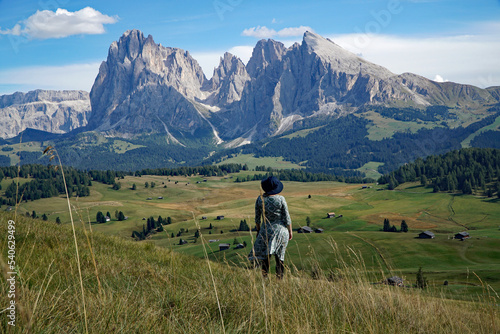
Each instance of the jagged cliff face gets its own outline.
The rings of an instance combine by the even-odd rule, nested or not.
[[[107,61],[103,63],[90,94],[93,113],[88,127],[111,135],[126,136],[149,132],[167,132],[173,142],[182,143],[182,136],[194,132],[208,134],[217,143],[224,141],[237,145],[281,133],[291,128],[296,121],[321,114],[340,115],[351,112],[368,105],[402,105],[426,107],[430,105],[471,106],[498,102],[499,95],[496,89],[486,89],[452,83],[438,83],[413,74],[396,75],[385,68],[367,61],[343,49],[335,43],[316,34],[306,32],[302,42],[287,48],[281,43],[271,40],[262,40],[258,42],[247,65],[233,55],[225,53],[210,80],[206,79],[198,63],[185,51],[155,44],[151,36],[145,38],[141,32],[134,30],[127,32],[110,47]]]
[[[90,113],[90,104],[89,93],[82,91],[55,91],[38,90],[25,93],[18,93],[0,96],[0,138],[10,138],[14,137],[27,128],[30,128],[55,133],[66,133],[74,129],[81,127],[86,126]]]
[[[167,132],[173,142],[178,142],[172,131],[192,132],[198,129],[210,127],[197,107],[195,101],[205,98],[205,94],[201,89],[206,80],[201,68],[188,52],[180,49],[163,47],[155,43],[150,35],[146,39],[142,33],[136,30],[125,32],[118,42],[114,42],[109,49],[107,61],[102,63],[90,95],[92,107],[96,112],[89,122],[89,128],[112,135],[123,136],[155,132]]]

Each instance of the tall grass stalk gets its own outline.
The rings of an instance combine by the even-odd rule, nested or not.
[[[193,211],[192,213],[193,217],[193,218],[198,229],[200,234],[200,238],[201,238],[204,251],[205,259],[206,259],[212,281],[215,294],[221,322],[223,333],[225,333],[224,317],[223,316],[219,298],[217,290],[217,288],[212,270],[206,247],[205,241],[202,234],[201,233],[201,228],[198,221],[195,216]]]
[[[85,298],[85,294],[83,285],[83,281],[81,269],[80,259],[76,234],[75,226],[72,213],[68,190],[63,168],[62,163],[56,149],[50,146],[45,149],[43,153],[49,155],[49,161],[50,161],[57,157],[61,171],[62,176],[65,189],[67,204],[71,222],[74,240],[78,270],[80,282],[82,302],[84,318],[85,328],[85,332],[88,333],[87,315],[86,311]]]

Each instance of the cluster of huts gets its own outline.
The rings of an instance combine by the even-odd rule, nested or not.
[[[221,251],[230,249],[231,245],[228,243],[222,243],[220,244],[219,245],[219,251]],[[240,243],[235,246],[234,249],[241,249],[246,247],[244,245]]]
[[[435,234],[433,232],[429,231],[423,231],[425,232],[421,232],[418,236],[419,239],[431,239],[435,238]],[[454,239],[462,240],[462,241],[467,239],[470,238],[470,234],[467,232],[460,232],[456,234],[455,233]]]

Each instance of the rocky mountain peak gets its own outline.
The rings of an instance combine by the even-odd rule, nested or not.
[[[225,105],[241,99],[241,95],[245,86],[246,82],[250,80],[250,77],[243,62],[237,57],[227,52],[221,57],[219,66],[215,69],[209,84],[212,94],[208,101],[210,104]]]
[[[246,67],[247,71],[252,77],[256,77],[259,73],[261,71],[270,65],[277,62],[281,60],[283,56],[286,52],[286,48],[283,43],[269,39],[267,40],[260,40],[256,45],[252,53],[252,55]]]
[[[313,32],[306,31],[303,37],[303,41],[301,47],[305,49],[309,54],[313,54],[319,57],[324,63],[329,64],[333,70],[353,75],[359,74],[363,75],[363,74],[385,79],[396,75],[386,68],[372,63],[343,48],[332,41]]]

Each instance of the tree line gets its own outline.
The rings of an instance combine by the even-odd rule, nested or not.
[[[432,187],[434,192],[445,191],[449,191],[454,192],[458,191],[468,194],[481,191],[490,197],[495,193],[500,197],[500,150],[487,148],[467,148],[465,149],[455,150],[446,154],[429,156],[425,159],[419,158],[412,163],[404,165],[392,172],[384,175],[377,180],[381,184],[387,184],[389,189],[393,189],[402,183],[420,181],[421,185]]]
[[[61,173],[53,168],[41,165],[24,165],[19,168],[17,166],[5,167],[0,167],[0,182],[4,177],[15,178],[19,175],[20,178],[33,178],[29,181],[18,185],[14,180],[9,184],[5,190],[5,199],[2,199],[2,204],[13,205],[22,201],[35,200],[43,198],[48,198],[65,194],[66,192],[63,179]],[[89,187],[93,184],[91,178],[88,173],[77,170],[71,167],[64,167],[64,170],[68,193],[69,197],[76,196],[81,197],[88,196],[90,193]]]
[[[163,225],[168,225],[172,223],[171,217],[163,218],[160,215],[156,221],[153,216],[152,216],[147,219],[147,223],[143,224],[142,231],[133,231],[131,237],[138,241],[146,239],[149,235],[164,231]]]
[[[240,182],[255,181],[262,180],[268,177],[273,175],[277,177],[282,181],[311,182],[328,181],[332,181],[350,183],[370,183],[376,181],[372,179],[359,176],[351,176],[349,177],[333,175],[334,174],[318,173],[309,172],[302,170],[294,169],[280,170],[276,170],[268,169],[268,172],[264,173],[254,174],[253,176],[247,175],[246,177],[240,176],[235,179],[235,182]]]
[[[369,140],[368,128],[373,125],[373,121],[352,115],[347,115],[330,121],[304,136],[271,138],[215,154],[205,161],[210,162],[220,162],[228,156],[233,156],[239,154],[252,154],[256,157],[279,157],[297,164],[306,161],[307,171],[320,172],[339,175],[345,175],[371,161],[380,162],[385,164],[378,168],[380,173],[389,173],[403,164],[431,154],[442,154],[454,149],[459,149],[463,140],[481,128],[493,123],[500,114],[498,107],[491,107],[490,115],[477,122],[465,127],[450,128],[443,122],[441,126],[431,129],[421,129],[415,133],[408,131],[394,133],[391,137],[378,140]],[[446,117],[446,110],[438,108],[432,108],[424,113],[430,117]],[[395,114],[396,110],[388,109],[390,113]]]

